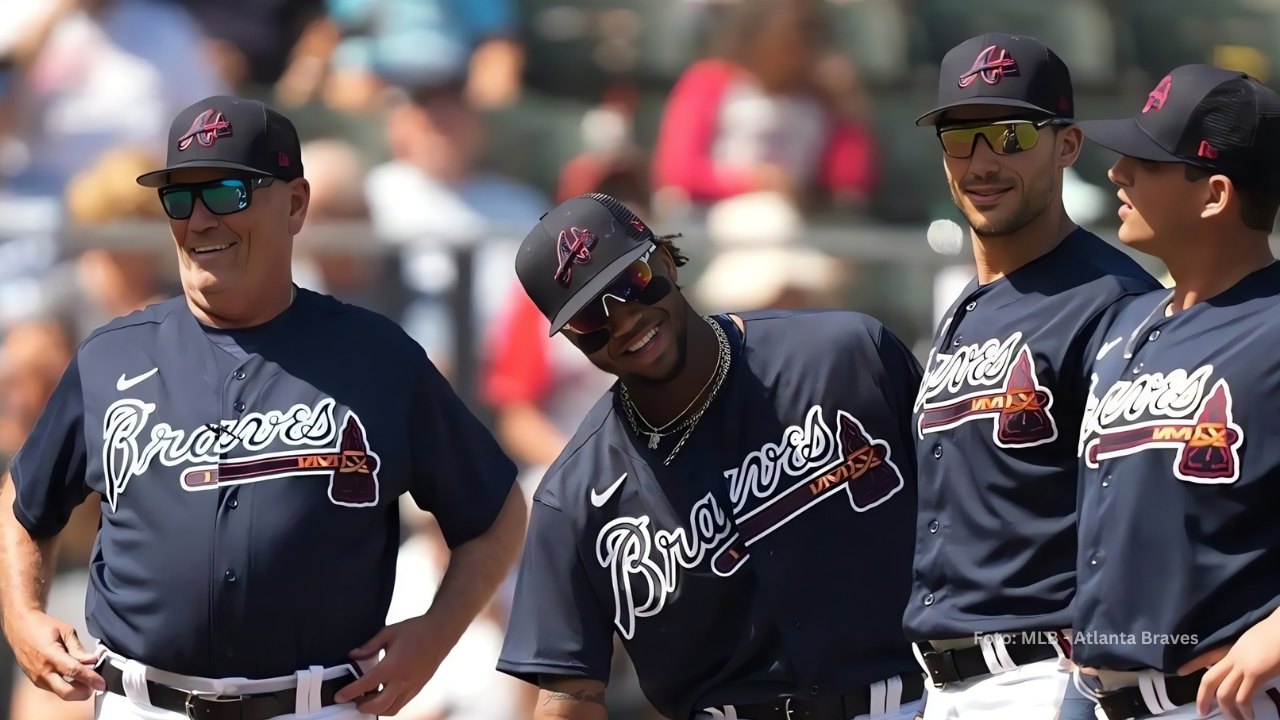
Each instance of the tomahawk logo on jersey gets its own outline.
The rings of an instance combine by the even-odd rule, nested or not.
[[[286,411],[248,412],[238,419],[177,430],[164,421],[152,422],[153,416],[164,415],[157,404],[124,397],[110,404],[104,415],[103,468],[106,500],[114,512],[119,498],[134,477],[146,474],[154,463],[181,468],[180,483],[184,490],[205,491],[231,485],[308,476],[321,476],[329,479],[329,499],[335,504],[359,508],[378,504],[377,470],[379,457],[370,450],[366,432],[356,413],[346,410],[341,426],[335,420],[335,401],[328,397],[312,406],[298,404]],[[236,450],[248,454],[228,460]],[[290,449],[273,452],[263,452],[277,446]],[[139,442],[145,433],[147,442]]]
[[[1053,392],[1038,381],[1031,347],[1024,342],[1022,332],[1015,332],[1008,338],[969,345],[950,352],[931,351],[915,408],[918,437],[923,440],[926,434],[944,431],[974,420],[992,420],[992,441],[1001,448],[1029,447],[1050,442],[1057,438],[1057,426],[1050,411],[1053,403]]]
[[[1098,376],[1095,372],[1082,429],[1080,454],[1089,469],[1097,469],[1100,461],[1145,451],[1172,450],[1172,473],[1177,479],[1200,483],[1231,483],[1239,478],[1239,450],[1245,439],[1243,428],[1234,422],[1232,411],[1233,400],[1230,385],[1225,379],[1215,379],[1213,365],[1206,364],[1189,371],[1180,368],[1167,372],[1143,373],[1131,379],[1118,380],[1099,395],[1097,390]]]
[[[725,471],[732,511],[728,514],[710,491],[693,505],[686,524],[661,530],[649,515],[619,517],[607,523],[597,535],[596,559],[613,577],[615,623],[623,638],[633,638],[637,619],[656,616],[665,608],[667,597],[678,592],[682,572],[702,569],[727,578],[749,560],[749,547],[824,501],[839,502],[841,497],[857,512],[867,512],[904,488],[902,473],[892,461],[888,442],[871,438],[859,422],[843,409],[829,414],[835,417],[838,431],[832,431],[821,406],[811,407],[802,426],[789,426],[778,443],[769,443],[745,457],[741,466]]]

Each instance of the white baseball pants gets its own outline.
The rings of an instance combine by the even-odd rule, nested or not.
[[[948,685],[940,689],[927,682],[924,720],[1055,720],[1072,676],[1067,665],[1061,659],[1050,659],[1020,666],[1010,670]]]

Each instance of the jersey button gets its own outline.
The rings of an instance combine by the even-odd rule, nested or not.
[[[962,341],[961,337],[957,336],[953,341],[953,346],[958,348],[961,344],[961,340]]]
[[[234,410],[239,413],[245,411],[245,403],[241,401],[237,401],[233,406]]]
[[[1101,483],[1102,487],[1109,487],[1112,475],[1108,474],[1103,477]]]
[[[816,696],[820,694],[821,690],[819,685],[815,684],[810,687],[809,691],[811,695]]]
[[[234,376],[236,380],[243,380],[247,377],[244,371],[241,370],[236,372]]]
[[[977,304],[976,301],[970,301],[966,306],[966,311],[973,311],[976,307]]]
[[[238,500],[235,498],[231,498],[228,502],[228,508],[234,509],[238,507]]]
[[[1090,566],[1096,566],[1101,564],[1104,556],[1104,552],[1100,550],[1092,554],[1090,558]]]
[[[1153,342],[1157,340],[1160,335],[1160,330],[1153,330],[1148,337],[1148,342]]]
[[[797,629],[801,627],[801,620],[797,618],[798,619],[794,619],[792,624],[793,628]]]
[[[926,606],[931,606],[934,602],[934,596],[931,592],[923,598],[923,604]]]
[[[1143,367],[1143,363],[1140,362],[1133,368],[1132,373],[1134,375],[1139,375]]]
[[[237,581],[237,576],[234,570],[228,569],[224,574],[224,579],[229,583],[233,583]]]
[[[934,520],[929,523],[928,529],[931,534],[939,532],[940,525],[937,520]]]
[[[941,458],[943,454],[943,447],[939,444],[935,444],[932,452],[935,459]]]

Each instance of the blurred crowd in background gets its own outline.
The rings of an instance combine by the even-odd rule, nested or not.
[[[703,310],[844,306],[877,315],[909,343],[927,343],[945,278],[967,277],[963,259],[930,251],[923,228],[933,219],[959,219],[946,188],[935,138],[913,120],[934,104],[938,60],[959,41],[988,30],[1036,35],[1071,66],[1081,118],[1129,113],[1165,70],[1199,60],[1246,71],[1269,83],[1280,60],[1280,0],[384,0],[0,0],[0,391],[0,465],[21,446],[80,339],[112,318],[176,293],[172,240],[155,194],[132,180],[163,163],[168,122],[179,109],[209,95],[234,94],[265,100],[293,118],[304,140],[303,161],[312,189],[311,214],[297,245],[296,282],[394,317],[422,345],[519,463],[529,493],[608,381],[563,338],[547,338],[546,321],[520,291],[511,266],[516,245],[544,211],[578,193],[600,191],[619,197],[661,232],[684,232],[679,244],[693,260],[680,277]],[[493,671],[505,626],[507,589],[479,619],[423,693],[397,717],[409,720],[509,720],[529,716],[532,690]],[[432,519],[408,505],[392,622],[425,610],[449,556]],[[83,628],[84,576],[99,512],[88,502],[65,534],[49,608]],[[1107,154],[1090,146],[1066,178],[1065,198],[1074,219],[1105,235],[1114,221]],[[0,682],[0,714],[16,720],[75,720],[93,717],[91,704],[66,704],[32,687],[5,658],[0,665],[15,683]],[[621,657],[610,695],[611,718],[655,720]]]

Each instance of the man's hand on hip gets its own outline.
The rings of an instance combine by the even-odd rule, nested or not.
[[[98,656],[85,650],[73,626],[41,612],[34,610],[6,619],[6,631],[17,661],[29,679],[38,687],[49,691],[66,700],[84,700],[92,697],[93,690],[106,690],[105,680],[94,670]]]
[[[417,695],[434,674],[453,645],[440,645],[440,632],[435,632],[430,618],[424,614],[386,627],[366,643],[352,652],[351,657],[357,660],[372,658],[385,648],[386,654],[379,663],[362,677],[343,688],[335,695],[335,701],[342,702],[356,701],[359,712],[382,716],[392,716]]]

